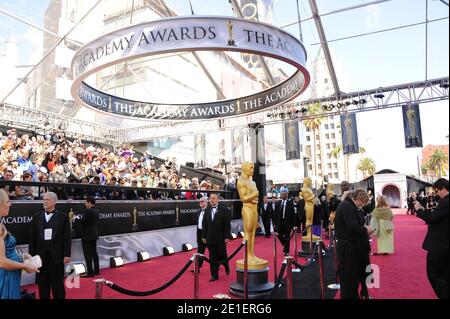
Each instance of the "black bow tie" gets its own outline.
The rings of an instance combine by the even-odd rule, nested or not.
[[[52,212],[54,211],[50,212],[45,211],[45,212],[47,215],[52,214],[54,213]]]

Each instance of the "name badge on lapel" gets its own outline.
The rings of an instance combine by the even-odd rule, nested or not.
[[[52,238],[52,229],[50,228],[46,228],[48,229],[44,229],[44,240],[51,240]]]

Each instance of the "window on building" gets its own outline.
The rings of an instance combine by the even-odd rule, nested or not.
[[[332,178],[332,174],[330,173],[329,172],[328,177],[331,179]]]
[[[327,124],[325,124],[324,127],[325,130],[328,130],[329,129],[329,125]]]
[[[318,164],[318,169],[321,170],[321,164]]]
[[[333,123],[331,124],[330,125],[330,129],[334,129],[335,127],[334,128],[334,123]]]
[[[339,176],[337,172],[335,174],[334,172],[334,177],[337,178],[339,178]]]
[[[325,139],[329,139],[330,135],[329,134],[325,134]]]
[[[310,132],[310,128],[308,127],[306,127],[306,131],[309,132]]]
[[[335,139],[335,133],[331,133],[331,139]]]
[[[311,140],[310,136],[306,136],[306,141],[311,141]]]
[[[331,169],[332,167],[331,163],[328,163],[327,166],[328,169]],[[331,176],[330,175],[330,177],[331,177]]]
[[[328,142],[326,145],[326,149],[329,150],[330,149],[330,145]]]
[[[319,135],[317,133],[316,138],[316,140],[319,140]]]
[[[330,159],[331,159],[331,154],[329,153],[327,153],[327,158]]]
[[[324,81],[325,84],[328,83],[328,78],[325,78]]]
[[[310,163],[308,166],[308,169],[312,171],[312,165]]]
[[[332,147],[333,149],[336,148],[336,143],[332,143]]]
[[[337,169],[337,163],[333,163],[333,168],[336,169]]]

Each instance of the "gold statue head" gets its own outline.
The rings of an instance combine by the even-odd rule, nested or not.
[[[312,181],[311,178],[307,177],[306,177],[303,182],[303,187],[308,187],[309,189],[312,185]]]
[[[242,173],[247,176],[253,176],[254,168],[254,163],[250,162],[243,162],[241,166]]]

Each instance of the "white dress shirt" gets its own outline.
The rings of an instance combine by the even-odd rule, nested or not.
[[[47,224],[51,218],[54,214],[53,212],[49,213],[48,215],[46,211],[45,213],[45,217]]]
[[[198,229],[202,230],[202,225],[204,213],[204,211],[203,209],[200,213],[198,223]]]

